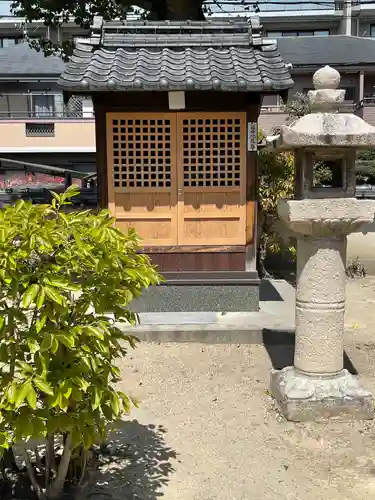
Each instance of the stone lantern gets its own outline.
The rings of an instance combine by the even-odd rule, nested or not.
[[[375,147],[375,129],[359,117],[353,114],[338,112],[344,100],[345,90],[339,90],[340,75],[335,69],[326,66],[314,73],[313,80],[315,90],[309,91],[308,96],[312,111],[289,126],[283,125],[279,136],[269,138],[269,146],[279,151],[293,151],[295,156],[295,199],[281,201],[278,207],[279,216],[295,234],[297,241],[296,329],[294,366],[271,372],[271,390],[286,418],[293,421],[307,421],[325,418],[341,418],[372,419],[374,414],[372,395],[361,387],[358,379],[343,368],[343,348],[345,301],[347,234],[360,230],[362,226],[374,220],[375,202],[370,200],[356,200],[355,195],[355,162],[357,149]],[[314,182],[314,167],[321,161],[332,171],[332,187],[325,187]]]

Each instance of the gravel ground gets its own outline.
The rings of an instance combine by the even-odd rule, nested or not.
[[[99,500],[109,499],[156,500],[162,496],[166,500],[325,500],[373,500],[375,493],[375,435],[373,422],[294,424],[283,420],[268,393],[269,372],[273,364],[280,367],[290,363],[293,353],[292,347],[267,347],[256,345],[144,344],[122,361],[123,389],[140,399],[141,405],[113,436],[112,459],[102,466],[98,484],[90,496]],[[363,384],[375,394],[375,341],[372,337],[374,320],[375,282],[373,278],[350,281],[347,288],[346,347],[349,365],[360,373]]]

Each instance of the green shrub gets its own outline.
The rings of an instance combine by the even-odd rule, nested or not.
[[[115,359],[125,355],[129,346],[134,347],[137,340],[133,337],[124,335],[116,325],[120,322],[136,323],[137,317],[127,307],[132,298],[140,295],[145,287],[158,282],[160,277],[146,256],[138,254],[138,238],[134,230],[125,235],[113,227],[113,220],[105,210],[94,216],[90,211],[64,213],[64,207],[70,204],[69,199],[79,193],[74,185],[61,196],[53,193],[52,205],[34,205],[22,201],[0,211],[0,446],[3,451],[17,444],[21,448],[31,483],[39,499],[53,499],[59,497],[64,488],[69,467],[74,458],[105,437],[108,424],[116,421],[123,412],[127,413],[134,402],[128,395],[117,390],[114,385],[120,378],[120,371],[114,364]],[[43,440],[45,452],[39,458],[38,469],[33,465],[27,444],[30,439]],[[63,450],[61,459],[55,456],[59,442]]]

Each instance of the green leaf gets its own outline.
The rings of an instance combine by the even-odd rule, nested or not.
[[[102,398],[102,391],[100,390],[96,387],[94,387],[94,391],[92,405],[92,409],[95,410],[100,406]]]
[[[89,325],[84,327],[84,331],[89,335],[92,335],[100,339],[100,340],[104,340],[104,335],[102,330],[92,325]]]
[[[34,284],[30,286],[29,286],[25,293],[23,294],[22,299],[22,304],[25,309],[27,309],[34,301],[38,293],[39,289],[39,285],[35,284]]]
[[[55,394],[55,398],[50,401],[50,405],[53,409],[54,408],[58,406],[61,407],[63,399],[63,394],[62,396],[61,392],[57,392],[57,394]]]
[[[112,409],[109,405],[105,404],[101,406],[101,411],[102,409],[103,414],[108,421],[114,420],[113,419],[113,413]]]
[[[17,360],[17,362],[16,362],[19,367],[21,367],[22,370],[27,373],[31,373],[33,370],[33,369],[31,365],[21,360]]]
[[[56,354],[57,351],[59,346],[59,343],[56,337],[56,336],[53,335],[52,338],[51,352],[54,354]]]
[[[32,382],[29,382],[28,389],[28,391],[26,395],[27,400],[29,405],[32,409],[36,409],[37,403],[37,395],[34,388],[31,383]]]
[[[63,290],[79,292],[82,288],[78,285],[73,283],[67,279],[61,278],[49,278],[48,281],[49,284],[56,288],[63,289]]]
[[[30,381],[28,381],[23,384],[19,386],[17,386],[15,393],[14,403],[16,408],[17,408],[22,405],[28,393],[30,386]]]
[[[86,392],[89,386],[89,384],[87,381],[80,377],[73,377],[72,380],[73,383],[78,387],[85,392]]]
[[[53,397],[54,393],[52,386],[48,383],[42,379],[38,377],[35,377],[33,381],[35,386],[40,390],[45,393]]]
[[[46,323],[48,317],[46,313],[43,313],[36,321],[36,332],[38,333],[42,330]]]
[[[14,403],[15,401],[16,396],[18,387],[16,383],[14,382],[12,382],[9,386],[6,393],[7,395],[8,400],[10,403]]]
[[[41,309],[44,303],[45,299],[45,292],[44,287],[41,287],[37,298],[36,305],[39,310]]]
[[[34,339],[31,338],[27,340],[27,342],[30,352],[34,354],[40,349],[39,343]]]
[[[111,405],[113,412],[117,418],[118,415],[119,417],[120,411],[120,400],[118,395],[116,392],[112,392],[111,399]]]
[[[25,200],[21,199],[19,200],[18,200],[14,208],[14,211],[16,214],[21,211],[21,210],[25,205]]]
[[[53,335],[49,333],[47,333],[43,338],[40,348],[41,352],[49,351],[51,349],[53,341]]]
[[[70,349],[74,347],[75,345],[75,338],[72,336],[65,333],[58,333],[60,334],[56,334],[56,338],[64,345],[68,348]]]
[[[48,298],[53,301],[61,305],[63,304],[63,300],[64,300],[62,295],[56,291],[56,289],[50,286],[46,286],[45,289],[45,293]]]
[[[46,355],[44,355],[40,350],[38,353],[38,359],[42,368],[43,375],[44,374],[47,372],[47,362]]]
[[[88,450],[91,446],[93,443],[93,441],[91,433],[89,433],[90,429],[88,428],[86,428],[84,433],[83,436],[83,443],[85,450]]]
[[[9,449],[10,445],[9,440],[10,437],[8,433],[0,432],[0,447],[4,449]]]
[[[72,394],[73,390],[73,387],[70,381],[71,380],[65,380],[61,387],[61,391],[64,397],[64,398],[69,399]]]
[[[75,231],[73,231],[73,236],[75,240],[76,246],[77,244],[78,249],[82,249],[83,248],[83,244],[81,239],[81,235]]]

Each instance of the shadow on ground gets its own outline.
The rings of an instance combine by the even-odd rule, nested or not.
[[[274,369],[280,370],[287,366],[293,366],[295,343],[294,331],[280,331],[264,329],[262,333],[263,337],[263,342],[272,363]],[[358,375],[358,372],[346,353],[344,351],[344,368],[354,375]]]
[[[98,500],[105,500],[109,499],[118,500],[158,500],[162,495],[161,488],[169,482],[169,476],[175,471],[172,462],[177,456],[176,452],[167,445],[165,441],[166,430],[163,426],[145,425],[140,424],[137,420],[121,422],[115,431],[111,433],[108,443],[99,457],[99,468],[95,484],[91,489],[88,498]]]
[[[272,282],[267,279],[263,279],[261,282],[260,287],[259,294],[260,292],[260,301],[283,301],[283,299],[272,283]]]

